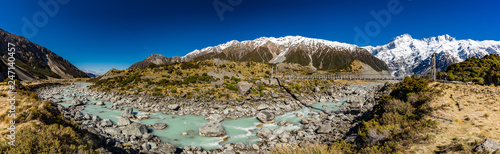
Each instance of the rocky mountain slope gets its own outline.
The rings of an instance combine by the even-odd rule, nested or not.
[[[359,60],[364,63],[369,65],[377,71],[388,70],[387,65],[382,61],[374,57],[366,50],[357,46],[343,43],[335,42],[319,39],[308,38],[299,36],[289,36],[279,38],[269,37],[264,37],[249,41],[244,41],[240,42],[235,40],[217,46],[204,48],[200,50],[196,50],[179,59],[182,61],[195,61],[216,58],[234,61],[250,61],[270,63],[278,63],[282,62],[295,63],[305,66],[312,66],[318,69],[328,70],[345,65],[355,60]],[[141,65],[143,67],[148,63],[143,61],[135,64],[130,68],[136,68]],[[161,62],[168,61],[167,58],[152,56],[157,58],[153,61]],[[178,61],[179,58],[171,58],[170,61]],[[151,62],[151,60],[146,59],[145,61]]]
[[[465,59],[473,57],[480,58],[486,55],[493,54],[500,54],[500,41],[476,41],[468,39],[469,40],[457,40],[449,35],[445,35],[421,39],[414,39],[408,33],[395,38],[385,45],[375,47],[369,46],[364,48],[370,51],[373,55],[386,63],[389,67],[393,76],[401,76],[413,74],[426,74],[430,72],[431,58],[432,54],[436,53],[437,68],[442,71],[452,64],[464,61]]]
[[[16,68],[15,71],[18,78],[22,80],[29,80],[53,78],[71,78],[88,77],[87,74],[77,68],[65,59],[52,52],[46,48],[31,42],[24,37],[12,34],[0,29],[0,57],[1,55],[0,69],[1,71],[0,80],[4,80],[7,76],[6,72],[8,67],[7,62],[8,55],[7,54],[8,43],[12,43],[16,45],[16,53],[14,57],[16,58],[15,64]]]
[[[153,54],[149,56],[144,60],[136,63],[135,63],[129,67],[129,69],[138,68],[142,68],[152,64],[159,65],[167,63],[181,62],[182,60],[182,58],[177,56],[170,58],[168,58],[160,54]]]

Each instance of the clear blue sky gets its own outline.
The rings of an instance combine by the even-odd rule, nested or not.
[[[240,4],[229,4],[239,0],[218,0],[222,9],[233,9],[224,13],[222,21],[211,0],[147,0],[143,1],[131,0],[58,0],[64,5],[60,4],[58,12],[48,15],[36,0],[9,0],[0,2],[0,28],[15,34],[26,36],[23,32],[23,16],[33,23],[33,16],[38,17],[37,34],[29,33],[31,41],[46,47],[82,69],[87,69],[101,72],[113,68],[124,69],[136,62],[142,60],[151,54],[162,54],[166,56],[182,56],[196,49],[217,45],[232,40],[251,40],[265,36],[279,37],[293,35],[324,39],[361,45],[382,45],[399,35],[407,33],[416,38],[420,38],[448,34],[459,39],[488,40],[500,40],[500,0],[439,0],[319,0],[315,1],[281,0],[241,0]],[[359,27],[363,32],[367,24],[380,23],[371,15],[370,11],[380,12],[388,9],[388,4],[392,1],[399,1],[402,8],[397,14],[391,14],[391,18],[386,27],[380,27],[379,32],[369,36],[370,42],[355,41],[356,32],[354,28]],[[57,0],[39,0],[43,2],[57,1]],[[54,10],[53,6],[45,7]]]

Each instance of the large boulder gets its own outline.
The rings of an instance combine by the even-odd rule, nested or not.
[[[272,134],[273,136],[273,133],[270,129],[266,127],[262,127],[256,134],[258,137],[263,138],[269,138]]]
[[[164,142],[160,142],[157,147],[159,148],[155,150],[157,151],[155,152],[168,153],[175,153],[177,149],[177,147],[176,146],[169,143]]]
[[[301,121],[302,124],[316,123],[320,123],[320,119],[317,117],[305,117],[307,118],[303,118]]]
[[[261,104],[257,107],[257,109],[258,111],[267,109],[268,107],[268,105],[263,103]]]
[[[108,127],[104,129],[106,130],[105,131],[106,133],[111,135],[112,136],[119,136],[121,134],[121,130],[118,128],[112,127]]]
[[[203,124],[199,127],[199,135],[201,136],[218,137],[226,135],[226,132],[223,127],[219,122],[211,122]]]
[[[83,101],[77,100],[73,100],[72,102],[71,100],[71,105],[76,106],[84,105],[85,103]]]
[[[131,124],[131,122],[129,118],[125,117],[119,117],[119,119],[117,123],[118,126],[126,126],[130,124]]]
[[[225,119],[224,116],[217,114],[213,114],[211,115],[206,119],[209,120],[211,122],[220,122],[224,120]]]
[[[327,134],[329,133],[334,129],[332,128],[330,123],[326,123],[328,124],[324,124],[319,127],[317,131],[318,134]]]
[[[483,143],[477,146],[474,150],[474,151],[482,153],[483,152],[492,152],[499,151],[500,149],[500,143],[488,138],[483,142]]]
[[[173,110],[177,110],[181,107],[177,104],[171,104],[167,106],[169,109]]]
[[[131,118],[135,118],[135,115],[133,113],[133,108],[128,108],[126,109],[122,112],[121,117]]]
[[[350,107],[354,109],[361,109],[363,107],[365,100],[361,97],[349,97],[347,101],[349,103],[351,103]]]
[[[238,89],[239,96],[240,95],[247,95],[251,93],[252,91],[252,86],[254,85],[245,81],[243,81],[238,83],[237,82],[236,86]]]
[[[282,126],[279,127],[273,130],[273,134],[278,135],[280,135],[286,132],[287,132],[286,129],[286,127]]]
[[[167,128],[169,126],[167,124],[163,123],[155,123],[153,126],[154,129],[158,130],[162,130]]]
[[[148,131],[145,125],[138,123],[133,123],[129,125],[122,129],[122,133],[126,135],[142,136],[144,134],[148,132]]]
[[[100,124],[101,124],[102,127],[108,127],[113,126],[113,124],[110,119],[103,119]]]
[[[275,122],[275,118],[274,114],[273,114],[268,111],[262,111],[258,113],[256,117],[257,117],[257,119],[264,123],[273,123]]]

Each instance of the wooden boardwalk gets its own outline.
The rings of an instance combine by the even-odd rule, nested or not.
[[[314,79],[335,80],[371,80],[375,81],[380,80],[385,80],[400,81],[404,80],[404,77],[384,77],[379,74],[337,74],[317,75],[298,75],[290,74],[288,75],[275,75],[271,76],[274,78],[283,79]]]

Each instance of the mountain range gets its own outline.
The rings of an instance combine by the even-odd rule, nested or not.
[[[283,62],[296,63],[306,66],[312,66],[318,69],[322,69],[326,70],[333,69],[351,62],[357,60],[367,64],[378,71],[390,69],[390,74],[397,77],[414,74],[423,75],[429,73],[430,69],[432,54],[436,54],[436,66],[439,71],[445,70],[449,65],[460,62],[472,57],[480,58],[490,54],[500,54],[500,41],[477,41],[469,39],[465,40],[458,40],[448,35],[419,39],[414,39],[410,34],[404,34],[393,39],[388,43],[384,45],[373,47],[374,46],[359,47],[355,45],[330,41],[319,39],[308,38],[299,36],[290,36],[278,38],[270,37],[264,37],[251,41],[244,41],[240,42],[235,40],[216,46],[193,51],[182,57],[175,57],[169,58],[159,55],[152,55],[145,60],[134,64],[132,68],[139,68],[151,63],[160,64],[168,62],[194,61],[213,58],[217,58],[235,61],[252,61],[272,63],[278,63]]]
[[[469,39],[465,40],[456,40],[455,38],[448,35],[419,39],[414,39],[410,34],[405,34],[395,38],[388,43],[384,45],[374,47],[372,46],[363,47],[372,53],[372,55],[385,62],[389,67],[393,76],[399,76],[410,75],[414,73],[420,75],[426,74],[431,71],[430,68],[432,58],[432,54],[436,53],[436,68],[440,71],[444,71],[449,65],[464,61],[465,59],[473,57],[480,58],[490,54],[500,54],[500,41],[492,41],[488,40],[484,41],[477,41]]]
[[[16,77],[21,80],[30,80],[54,78],[62,79],[63,78],[67,79],[76,78],[89,77],[86,73],[80,70],[68,61],[54,53],[48,49],[32,42],[21,36],[15,35],[0,29],[0,54],[1,58],[0,67],[1,74],[0,75],[0,81],[6,79],[8,66],[7,64],[8,52],[8,43],[12,43],[17,46],[15,47],[16,51],[14,55],[15,59],[15,69]]]
[[[472,57],[479,58],[491,54],[500,54],[500,41],[477,41],[469,39],[465,40],[458,40],[448,35],[419,39],[414,39],[410,34],[404,34],[393,39],[385,45],[360,47],[350,44],[299,36],[289,36],[277,38],[271,37],[262,37],[254,40],[240,41],[233,40],[226,43],[193,51],[182,57],[174,57],[168,58],[158,54],[152,54],[144,60],[133,64],[130,68],[142,68],[152,64],[159,65],[167,63],[202,60],[216,58],[234,61],[252,61],[270,63],[295,63],[324,70],[332,70],[349,64],[357,60],[371,67],[376,71],[390,71],[391,75],[398,77],[413,74],[427,74],[430,70],[431,58],[432,54],[436,54],[437,70],[445,70],[449,65],[460,62]],[[84,72],[77,68],[69,62],[46,48],[31,42],[23,37],[9,33],[0,28],[0,55],[2,59],[0,66],[1,71],[0,80],[4,80],[7,76],[4,72],[8,69],[7,60],[7,43],[16,43],[16,74],[20,80],[29,80],[55,78],[66,78],[95,77],[100,75],[88,71]]]
[[[152,63],[156,64],[160,64],[168,62],[195,61],[216,58],[234,61],[252,61],[268,63],[281,63],[279,62],[296,63],[305,66],[311,66],[319,69],[328,70],[340,67],[353,61],[358,60],[370,66],[375,70],[380,71],[388,70],[387,65],[382,61],[372,56],[370,52],[363,48],[354,45],[318,39],[309,38],[298,36],[288,36],[279,38],[269,37],[263,37],[250,41],[244,41],[240,42],[235,40],[217,46],[204,48],[200,50],[196,50],[182,57],[167,58],[160,55],[151,55],[143,61],[134,64],[129,68],[141,68]]]

